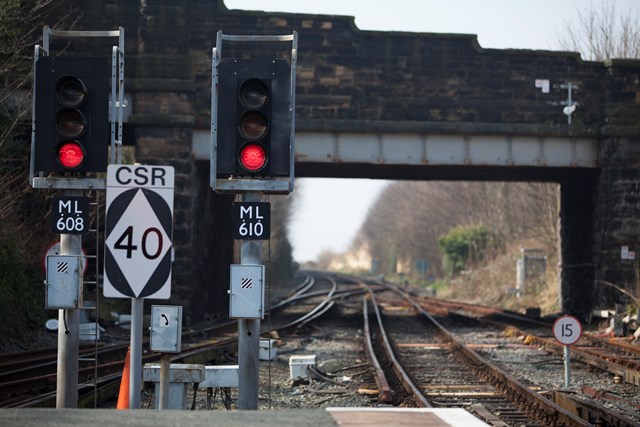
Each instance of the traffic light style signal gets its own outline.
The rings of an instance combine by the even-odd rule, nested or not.
[[[219,63],[217,142],[217,153],[216,174],[219,179],[268,179],[289,177],[291,173],[291,64],[284,60],[224,59]]]
[[[106,58],[58,57],[41,56],[36,63],[35,108],[35,136],[34,171],[43,173],[86,172],[98,173],[106,171],[110,136],[109,119],[108,115],[110,70]]]

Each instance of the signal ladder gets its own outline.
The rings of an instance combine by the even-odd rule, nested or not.
[[[94,193],[90,196],[90,211],[89,215],[90,221],[90,225],[89,232],[83,236],[83,248],[91,248],[91,253],[87,249],[86,260],[88,267],[93,267],[94,275],[92,280],[83,280],[83,291],[85,294],[82,301],[86,301],[87,285],[92,286],[95,290],[95,306],[91,305],[83,305],[82,310],[89,312],[95,310],[94,348],[93,357],[79,357],[77,362],[93,362],[94,366],[93,384],[94,404],[94,408],[97,408],[98,402],[98,357],[99,317],[101,280],[100,269],[101,244],[104,234],[104,224],[100,213],[102,208],[104,208],[104,199],[101,200],[101,196],[104,198],[104,192],[100,191],[92,191],[88,194]]]

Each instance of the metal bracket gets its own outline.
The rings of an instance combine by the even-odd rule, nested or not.
[[[579,103],[574,101],[572,97],[574,91],[579,89],[579,85],[571,82],[566,83],[558,85],[562,89],[566,89],[568,98],[559,104],[564,105],[563,112],[567,117],[567,121],[568,125],[572,125],[572,115],[575,111]]]

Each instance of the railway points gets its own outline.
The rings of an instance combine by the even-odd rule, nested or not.
[[[615,384],[610,374],[577,361],[573,367],[575,380],[570,390],[562,387],[562,356],[538,345],[530,338],[538,334],[553,341],[549,324],[493,308],[440,300],[411,293],[384,281],[316,272],[311,272],[299,279],[300,285],[271,305],[270,322],[264,322],[261,337],[272,339],[278,351],[272,359],[260,361],[259,412],[237,410],[237,390],[233,388],[202,388],[195,392],[189,385],[184,416],[174,418],[175,411],[155,411],[153,384],[145,385],[144,410],[132,412],[134,419],[103,409],[61,412],[65,425],[79,424],[85,415],[115,425],[144,424],[143,419],[200,425],[213,409],[217,425],[232,425],[259,419],[261,425],[296,425],[308,416],[319,426],[363,422],[371,418],[382,420],[389,415],[397,418],[397,426],[420,417],[422,425],[467,425],[452,420],[472,417],[480,425],[593,425],[599,419],[607,419],[608,425],[636,426],[638,413],[637,386],[630,384]],[[204,363],[209,365],[233,358],[238,348],[232,321],[185,333],[182,353],[173,356],[171,363]],[[292,356],[313,354],[315,363],[307,368],[307,378],[291,378],[289,365]],[[7,398],[7,389],[3,387],[1,406],[43,406],[44,391],[38,391],[25,402]],[[106,374],[99,392],[102,398],[118,384],[122,364],[111,361],[112,373]],[[22,426],[40,422],[46,409],[29,412]],[[0,409],[0,420],[10,422],[19,409]],[[413,406],[413,411],[391,415],[374,412]],[[414,389],[423,396],[419,399],[410,395],[404,382],[408,379],[414,382]],[[519,395],[515,386],[525,388],[536,397],[507,399]],[[393,356],[405,372],[404,380],[389,363]],[[443,329],[455,334],[454,342],[443,341]],[[576,419],[565,413],[577,411],[586,414],[586,419]],[[115,406],[113,398],[101,401],[100,408]],[[46,374],[40,373],[39,390],[44,390]],[[90,396],[79,400],[92,407],[94,398]],[[455,418],[435,419],[448,411]],[[424,323],[430,315],[440,326]],[[153,361],[157,354],[147,353],[144,360]],[[385,335],[379,329],[378,318],[385,324]],[[389,355],[383,335],[395,353]],[[7,367],[17,358],[5,357]],[[14,386],[27,379],[12,378]],[[40,365],[47,355],[37,356]],[[91,394],[91,386],[80,390]],[[105,353],[114,345],[102,347]],[[372,352],[378,359],[377,365],[372,359]]]

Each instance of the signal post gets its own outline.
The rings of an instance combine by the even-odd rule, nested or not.
[[[295,69],[297,57],[297,33],[281,36],[237,36],[224,34],[219,30],[212,57],[211,152],[210,185],[215,192],[242,194],[238,218],[234,218],[234,237],[242,240],[240,251],[240,264],[230,266],[230,317],[238,319],[238,346],[239,382],[238,409],[258,410],[260,321],[265,316],[265,271],[262,262],[262,240],[268,239],[268,209],[262,201],[262,194],[288,194],[293,191],[294,177],[295,81]],[[277,59],[254,59],[222,58],[222,42],[292,42],[291,61]],[[242,213],[251,213],[245,219]]]
[[[106,173],[109,145],[113,162],[117,153],[121,155],[124,85],[124,28],[113,31],[68,31],[52,30],[46,25],[43,30],[43,46],[36,45],[34,52],[34,93],[32,101],[32,133],[29,181],[33,188],[56,189],[61,190],[57,221],[52,221],[52,232],[60,234],[60,256],[47,257],[46,308],[59,310],[56,408],[77,408],[79,333],[79,310],[85,309],[82,296],[83,290],[82,234],[89,230],[88,212],[77,206],[89,206],[83,190],[105,190],[105,179],[100,174]],[[119,39],[118,46],[113,46],[110,66],[106,57],[53,56],[49,42],[52,37],[69,39],[98,37]],[[70,208],[69,198],[74,200],[74,209]],[[113,113],[109,120],[109,104]]]

